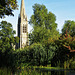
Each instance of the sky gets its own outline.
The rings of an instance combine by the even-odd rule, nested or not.
[[[65,21],[67,20],[71,20],[75,21],[75,0],[24,0],[25,2],[25,11],[29,21],[32,14],[33,14],[33,10],[32,6],[36,3],[45,5],[48,10],[49,11],[53,13],[54,15],[55,13],[56,18],[56,22],[58,25],[57,29],[58,29],[60,33],[61,31],[61,30],[63,27]],[[18,20],[18,16],[20,13],[21,0],[17,0],[18,2],[18,6],[19,4],[18,10],[14,10],[13,13],[14,13],[14,17],[12,16],[6,16],[6,18],[4,19],[0,19],[0,23],[2,20],[9,22],[13,25],[13,29],[16,30],[16,36],[17,34],[17,28]],[[32,28],[32,26],[28,25],[28,32],[30,32]]]

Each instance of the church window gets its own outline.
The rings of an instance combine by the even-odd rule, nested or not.
[[[27,26],[25,25],[23,25],[23,33],[26,33],[27,31]]]

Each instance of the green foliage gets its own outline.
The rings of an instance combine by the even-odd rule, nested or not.
[[[45,5],[36,4],[33,6],[33,10],[34,14],[31,16],[30,23],[31,25],[35,26],[39,26],[46,27],[46,29],[50,29],[51,31],[52,28],[56,28],[57,26],[56,22],[55,24],[56,19],[55,15],[53,13],[49,12],[48,11],[46,7],[45,6]]]
[[[44,22],[45,18],[45,17],[47,14],[47,10],[45,6],[44,5],[36,4],[33,6],[33,9],[34,15],[31,16],[30,23],[31,24],[34,26],[41,26],[45,24]]]
[[[40,43],[44,44],[49,42],[53,42],[51,40],[55,40],[55,39],[58,39],[59,35],[58,31],[55,30],[54,32],[48,29],[47,29],[45,27],[40,27],[40,26],[38,26],[36,27],[35,25],[34,30],[32,31],[32,33],[29,34],[29,41],[30,41],[30,44],[37,43],[37,42],[40,42]],[[52,39],[50,40],[50,39]]]
[[[55,41],[55,43],[58,47],[57,52],[56,50],[55,55],[53,59],[52,58],[53,63],[55,62],[56,67],[58,65],[62,67],[63,67],[64,63],[66,64],[65,67],[65,68],[69,68],[69,64],[70,64],[68,61],[73,58],[74,58],[75,54],[74,56],[75,48],[75,37],[73,33],[74,33],[74,30],[71,28],[75,26],[74,23],[74,21],[67,20],[69,21],[66,21],[62,30],[62,34],[59,39]],[[66,63],[67,61],[67,65]],[[71,53],[72,52],[74,53]],[[54,60],[56,61],[53,61]],[[53,65],[54,65],[55,64],[53,64]]]
[[[43,5],[37,4],[36,3],[33,7],[33,12],[34,12],[32,16],[31,15],[30,23],[33,27],[33,29],[31,33],[29,35],[29,39],[31,46],[33,43],[33,46],[36,42],[38,45],[38,41],[41,45],[42,44],[43,47],[43,51],[41,51],[42,49],[40,50],[41,49],[37,49],[37,45],[33,47],[33,51],[35,49],[37,53],[40,52],[42,52],[44,54],[43,52],[45,52],[45,57],[44,55],[45,59],[43,58],[44,61],[43,62],[44,65],[50,64],[51,63],[51,59],[54,57],[55,53],[55,52],[57,49],[55,48],[57,48],[54,42],[57,38],[58,40],[59,35],[60,37],[59,33],[56,28],[57,28],[57,24],[55,23],[56,19],[55,15],[51,12],[48,12],[47,8]],[[35,55],[36,56],[39,54]],[[40,58],[39,60],[41,60]]]
[[[63,67],[64,63],[64,61],[68,60],[68,55],[70,51],[65,47],[64,48],[64,43],[66,43],[66,40],[60,39],[59,39],[55,41],[55,43],[57,47],[55,53],[55,55],[52,60],[52,66],[58,66]]]
[[[65,22],[65,23],[63,27],[62,32],[63,35],[66,34],[67,31],[69,35],[70,34],[72,37],[75,36],[75,22],[73,21],[68,20],[66,21]]]
[[[0,59],[1,63],[0,61],[0,67],[5,67],[9,68],[7,67],[13,68],[17,67],[15,66],[16,64],[16,55],[13,50],[12,43],[14,45],[19,42],[18,41],[19,38],[17,37],[14,38],[15,31],[13,30],[12,26],[13,25],[5,21],[2,21],[0,24]]]
[[[40,65],[44,64],[44,62],[46,58],[46,53],[43,46],[39,43],[35,43],[31,45],[30,50],[32,51],[31,54],[32,52],[31,56],[32,56],[31,60],[32,64],[36,65]]]
[[[17,4],[17,0],[0,0],[0,18],[6,17],[4,16],[7,15],[13,15],[14,17],[13,10],[17,9],[18,5]]]
[[[12,43],[15,44],[18,42],[18,38],[17,36],[15,40],[14,36],[15,32],[12,27],[12,24],[9,23],[5,21],[2,21],[0,24],[0,50],[3,52],[7,50],[12,50]]]
[[[31,16],[30,23],[33,27],[33,31],[29,34],[30,44],[37,43],[37,42],[44,43],[47,41],[48,41],[49,38],[56,39],[59,37],[59,32],[55,29],[57,28],[57,24],[55,23],[56,19],[55,15],[53,13],[49,12],[48,11],[47,9],[44,5],[36,4],[33,6],[33,10],[34,14]]]
[[[50,37],[49,32],[50,34],[50,30],[48,30],[45,28],[38,26],[34,28],[33,32],[29,34],[30,42],[30,44],[38,42],[42,43],[43,42],[49,38]]]
[[[6,68],[0,68],[0,75],[11,75],[11,70]]]
[[[37,43],[35,43],[30,46],[25,47],[24,49],[20,50],[19,49],[14,51],[12,50],[13,51],[8,50],[10,51],[0,52],[1,58],[0,56],[0,61],[3,61],[1,62],[0,63],[0,67],[7,67],[11,68],[11,70],[19,69],[20,68],[24,66],[35,65],[46,65],[51,63],[51,59],[54,57],[55,53],[54,53],[56,49],[54,46],[50,46],[50,48],[49,49],[42,45],[43,44]]]
[[[39,43],[35,43],[30,46],[28,52],[27,50],[28,56],[28,62],[29,62],[33,65],[46,65],[51,63],[51,59],[54,57],[56,49],[56,45],[54,48],[54,45],[51,45],[47,46],[49,45],[45,46]]]
[[[71,69],[75,69],[75,61],[71,62],[71,66],[70,64]]]

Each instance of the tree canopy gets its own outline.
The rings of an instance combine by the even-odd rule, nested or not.
[[[33,7],[33,15],[31,16],[30,23],[32,26],[39,26],[46,27],[46,28],[51,30],[52,28],[56,28],[57,26],[56,22],[55,24],[56,18],[56,17],[52,12],[48,12],[47,7],[46,9],[45,5],[35,4]]]
[[[54,38],[59,36],[59,32],[57,30],[57,24],[55,23],[56,19],[56,17],[52,12],[48,12],[47,7],[46,9],[45,5],[35,4],[33,7],[33,12],[34,12],[32,16],[31,15],[30,23],[33,27],[33,29],[32,33],[29,34],[30,41],[31,43],[34,42],[43,42],[48,41],[49,38],[55,39]]]
[[[12,42],[14,44],[18,43],[18,39],[20,38],[16,37],[14,39],[14,34],[17,33],[13,30],[12,25],[12,24],[5,21],[2,21],[0,24],[0,50],[4,51],[3,52],[7,50],[12,49]]]
[[[17,9],[18,5],[17,4],[17,0],[0,0],[0,18],[6,17],[4,16],[7,15],[14,15],[13,12],[13,10]]]
[[[72,37],[75,36],[75,22],[70,20],[66,20],[68,21],[65,21],[65,23],[62,29],[62,33],[63,35],[67,33],[66,32],[72,36]]]

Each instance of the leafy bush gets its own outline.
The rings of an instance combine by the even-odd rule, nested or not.
[[[30,56],[29,54],[31,61],[30,62],[34,65],[39,65],[43,64],[46,58],[46,52],[43,46],[39,43],[35,43],[31,45],[29,49]]]
[[[75,61],[73,61],[70,66],[72,68],[70,69],[75,69]]]

